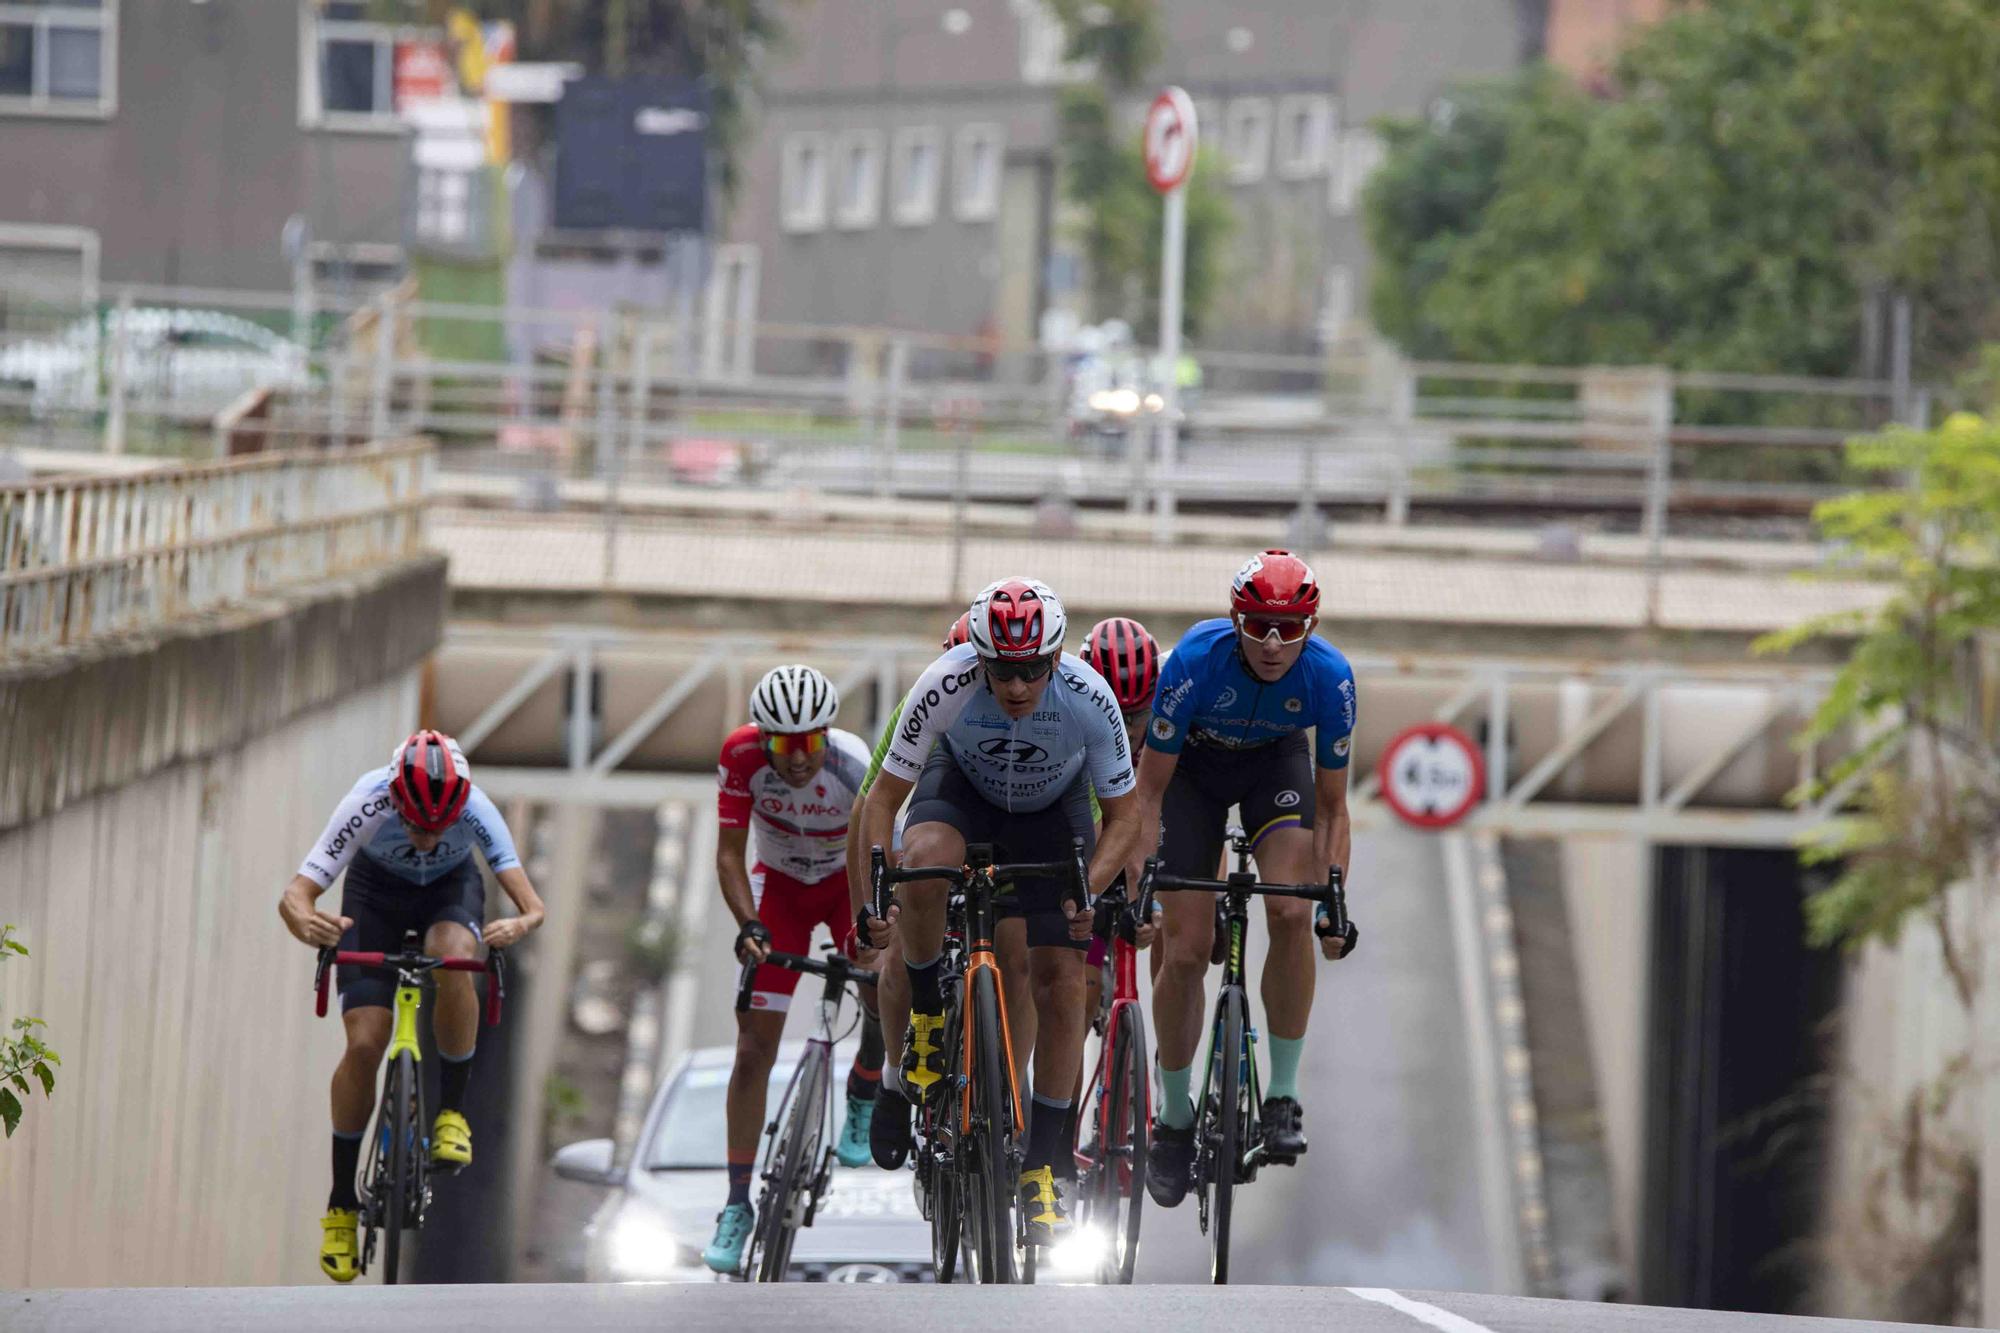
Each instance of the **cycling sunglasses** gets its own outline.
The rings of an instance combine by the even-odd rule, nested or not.
[[[813,731],[798,733],[764,733],[762,739],[765,750],[771,757],[781,757],[799,754],[810,756],[820,754],[827,746],[827,729],[821,728]]]
[[[1028,660],[1015,662],[981,658],[981,664],[989,676],[996,681],[1037,681],[1048,675],[1053,668],[1055,660],[1053,656],[1044,656]]]
[[[1274,633],[1282,644],[1289,644],[1301,641],[1311,632],[1316,617],[1293,618],[1289,617],[1254,616],[1238,612],[1236,619],[1239,632],[1253,641],[1261,642]]]

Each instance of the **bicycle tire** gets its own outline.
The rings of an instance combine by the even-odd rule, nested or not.
[[[803,1212],[802,1197],[811,1187],[811,1174],[817,1171],[816,1124],[823,1123],[826,1073],[824,1056],[817,1056],[802,1062],[786,1110],[783,1131],[772,1147],[778,1162],[778,1174],[766,1183],[746,1270],[756,1282],[783,1282]]]
[[[1109,1243],[1100,1274],[1101,1283],[1125,1285],[1133,1282],[1144,1201],[1149,1129],[1143,1103],[1148,1058],[1143,1022],[1135,1006],[1124,1007],[1114,1028],[1109,1083],[1102,1095],[1097,1167],[1098,1189],[1091,1214],[1109,1226]]]
[[[963,1214],[964,1191],[959,1177],[958,1154],[962,1146],[952,1126],[957,1101],[947,1096],[916,1105],[916,1113],[922,1123],[925,1148],[917,1169],[928,1172],[928,1208],[932,1234],[934,1280],[940,1284],[954,1282],[965,1263]],[[945,1088],[957,1088],[963,1075],[962,1016],[955,987],[945,987]]]
[[[973,1041],[972,1059],[975,1138],[973,1147],[972,1178],[976,1185],[969,1198],[982,1283],[1012,1283],[1014,1279],[1014,1181],[1009,1178],[1010,1152],[1014,1134],[1011,1084],[1008,1079],[997,984],[993,969],[982,967],[972,975]]]
[[[384,1250],[384,1283],[394,1285],[400,1280],[401,1240],[411,1194],[413,1163],[411,1159],[411,1090],[416,1077],[415,1056],[406,1050],[399,1053],[390,1070],[385,1097],[392,1129],[390,1148],[389,1195],[382,1222],[386,1230]]]
[[[1214,1173],[1214,1199],[1210,1230],[1212,1283],[1227,1284],[1233,1199],[1242,1153],[1242,1067],[1246,1057],[1247,997],[1239,986],[1227,986],[1220,997],[1221,1033],[1216,1047],[1221,1064],[1219,1083],[1220,1095],[1215,1111],[1217,1122],[1212,1128],[1218,1146],[1212,1165]]]

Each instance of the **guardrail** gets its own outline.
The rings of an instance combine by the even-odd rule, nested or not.
[[[1813,501],[1869,481],[1848,475],[1840,449],[1849,436],[1933,416],[1930,389],[1888,382],[1665,371],[1646,367],[1527,367],[1408,362],[1374,347],[1285,356],[1201,352],[1206,389],[1190,397],[1179,449],[1165,453],[1144,395],[1127,414],[1092,409],[1062,358],[1038,348],[881,329],[731,324],[726,339],[652,311],[502,309],[396,299],[343,307],[271,294],[129,289],[105,310],[44,310],[0,326],[0,428],[15,443],[208,454],[219,437],[244,450],[429,434],[457,464],[534,476],[626,476],[865,494],[1020,499],[1057,495],[1160,513],[1166,540],[1176,504],[1347,509],[1375,507],[1394,524],[1419,507],[1457,511],[1579,512],[1660,534],[1675,516],[1802,517]],[[216,425],[248,373],[275,390],[261,419]],[[218,351],[219,342],[256,335],[260,350]]]
[[[422,512],[435,452],[427,442],[405,442],[330,453],[272,455],[154,471],[123,478],[69,478],[0,487],[0,659],[148,628],[284,588],[407,558],[423,550]]]

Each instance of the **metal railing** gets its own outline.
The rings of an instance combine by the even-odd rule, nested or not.
[[[1487,366],[1407,362],[1377,347],[1342,347],[1314,357],[1202,353],[1206,387],[1191,397],[1181,445],[1168,457],[1144,405],[1123,417],[1091,409],[1064,359],[1042,349],[882,329],[730,324],[725,338],[649,310],[534,310],[386,299],[363,305],[314,302],[303,313],[293,295],[133,288],[102,309],[10,311],[0,323],[0,442],[195,454],[427,434],[443,444],[451,466],[540,478],[585,476],[872,495],[1027,501],[1055,496],[1157,514],[1157,537],[1171,541],[1181,505],[1296,510],[1301,521],[1369,509],[1400,525],[1418,508],[1475,514],[1576,514],[1659,536],[1675,521],[1800,520],[1814,501],[1855,486],[1840,453],[1849,436],[1933,416],[1929,390],[1886,382],[1670,372],[1655,368]],[[229,358],[212,344],[232,335],[215,314],[263,329],[266,349]],[[228,413],[260,364],[274,391],[252,420]],[[200,311],[203,320],[163,321],[164,311]]]
[[[284,588],[406,558],[423,550],[422,511],[435,451],[425,442],[406,442],[332,453],[272,455],[147,472],[129,477],[55,480],[0,487],[0,659],[151,627]]]

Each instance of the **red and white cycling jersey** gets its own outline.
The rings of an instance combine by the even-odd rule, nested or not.
[[[747,724],[730,733],[721,749],[718,773],[718,814],[721,827],[753,829],[753,863],[768,866],[801,883],[814,884],[844,870],[846,828],[869,764],[869,752],[860,738],[842,729],[829,729],[824,763],[819,773],[801,788],[793,788],[768,764],[756,725]]]

